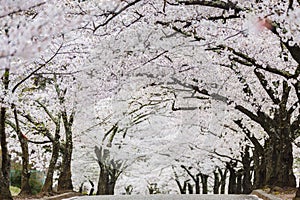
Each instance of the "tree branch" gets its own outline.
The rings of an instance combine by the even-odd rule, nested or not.
[[[11,12],[0,15],[0,19],[10,15],[12,15],[23,12],[27,10],[30,10],[43,5],[47,2],[41,2],[39,3],[38,3],[29,7],[25,10],[23,9],[19,9],[11,11]]]
[[[168,22],[156,21],[155,24],[158,24],[164,26],[170,26],[171,28],[172,29],[178,33],[182,34],[183,35],[188,37],[192,37],[197,41],[205,40],[205,38],[201,37],[197,35],[196,36],[196,32],[191,33],[187,31],[186,31],[182,28],[180,28],[176,26],[172,25],[172,22]],[[173,33],[172,35],[174,35]],[[168,37],[170,37],[169,35]]]
[[[234,120],[234,123],[238,125],[246,136],[251,142],[254,146],[258,153],[261,155],[264,153],[264,149],[262,145],[259,142],[254,136],[251,136],[251,132],[250,131],[242,122],[242,120]]]
[[[253,66],[259,69],[270,72],[271,73],[279,75],[286,78],[287,79],[295,78],[295,74],[292,74],[287,71],[274,68],[269,65],[268,64],[264,66],[260,64],[255,60],[257,59],[252,58],[247,55],[243,53],[238,51],[231,47],[223,45],[218,45],[217,47],[205,49],[208,50],[216,51],[223,50],[227,50],[233,54],[243,59],[244,60],[233,60],[243,65],[249,66]],[[232,61],[232,58],[228,58],[231,59]]]
[[[186,1],[178,1],[179,4],[188,5],[198,5],[210,7],[222,9],[227,11],[231,9],[235,11],[235,13],[239,13],[241,11],[246,10],[240,7],[236,5],[238,4],[231,2],[233,1],[224,2],[226,1],[216,0],[210,0],[212,1],[204,0],[188,0]]]
[[[183,168],[194,181],[195,182],[197,182],[197,180],[195,176],[190,173],[192,172],[188,171],[190,170],[185,167],[187,166],[181,165],[181,168]],[[198,176],[198,175],[199,174],[195,175]]]
[[[129,8],[134,5],[141,1],[142,0],[136,0],[134,1],[129,3],[118,11],[116,12],[103,23],[98,25],[94,27],[93,32],[96,32],[99,28],[104,26],[106,25],[116,17],[121,14],[121,13]]]
[[[54,59],[62,47],[63,45],[63,43],[62,43],[54,54],[55,55],[51,55],[53,56],[49,58],[45,63],[41,64],[40,65],[40,66],[29,74],[23,79],[14,86],[12,90],[12,93],[14,93],[17,88],[23,83],[27,80],[38,71],[44,67]]]
[[[275,94],[275,92],[272,88],[268,83],[268,82],[263,74],[256,69],[255,68],[254,72],[259,81],[264,89],[267,93],[270,98],[273,102],[274,104],[278,105],[280,102],[279,98],[276,98],[274,94]]]
[[[36,101],[43,109],[52,121],[56,124],[58,123],[56,122],[60,119],[56,119],[50,112],[45,105],[40,102],[41,101],[36,100]]]

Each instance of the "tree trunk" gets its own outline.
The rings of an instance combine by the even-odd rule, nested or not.
[[[224,171],[224,174],[221,169],[218,169],[219,173],[221,177],[221,189],[220,193],[223,194],[225,194],[226,180],[228,170],[227,167]]]
[[[98,187],[97,194],[100,195],[113,195],[114,193],[115,185],[118,178],[121,173],[121,167],[120,169],[121,163],[113,160],[109,160],[110,154],[109,150],[107,149],[102,149],[102,147],[98,148],[99,147],[95,146],[95,151],[100,169],[100,172],[98,182]],[[156,190],[151,187],[148,187],[150,195],[151,194]],[[112,169],[109,165],[108,167],[109,162],[113,167]]]
[[[261,155],[255,148],[253,152],[254,170],[254,184],[253,188],[256,189],[262,188],[264,186],[266,178],[266,165],[264,155],[265,154]]]
[[[94,184],[90,179],[89,182],[91,184],[91,188],[89,192],[89,196],[93,195],[94,191]]]
[[[186,194],[187,185],[187,181],[184,181],[183,185],[181,185],[180,181],[177,179],[174,180],[176,181],[178,188],[179,186],[180,194]]]
[[[21,190],[20,195],[31,195],[31,187],[29,183],[31,172],[30,174],[29,165],[29,158],[28,147],[28,143],[27,141],[22,144],[22,171],[21,186]]]
[[[69,145],[65,145],[69,147],[65,147],[64,150],[66,151],[64,151],[62,164],[58,181],[58,191],[68,191],[73,190],[72,180],[71,177],[72,177],[71,170],[71,161],[72,151],[70,148],[70,143]]]
[[[193,186],[189,183],[187,183],[188,187],[188,190],[189,194],[193,194]]]
[[[200,177],[199,179],[200,174],[197,174],[195,180],[194,178],[195,186],[195,194],[200,194]]]
[[[195,175],[192,174],[190,170],[190,169],[183,165],[181,165],[181,168],[183,168],[193,180],[195,184],[195,194],[200,194],[200,178],[199,178],[201,175],[201,173],[199,173]],[[189,190],[190,193],[190,188],[188,188]],[[188,187],[190,187],[189,185]]]
[[[236,163],[230,162],[228,162],[226,168],[227,166],[227,170],[228,169],[230,174],[229,175],[229,181],[228,190],[228,194],[236,194],[237,185],[236,182],[236,172],[234,168],[236,165]]]
[[[10,181],[10,156],[8,152],[6,134],[5,128],[6,112],[6,107],[1,107],[0,110],[0,137],[2,156],[2,160],[0,174],[0,199],[11,200],[12,198],[11,193],[9,189]],[[9,78],[9,69],[5,69],[4,76],[3,74],[2,81],[5,90],[8,90]],[[3,101],[3,99],[0,100]]]
[[[284,187],[296,187],[296,181],[295,177],[293,173],[293,161],[292,144],[289,138],[283,136],[289,133],[281,133],[282,138],[270,138],[270,140],[267,144],[267,147],[265,148],[266,170],[266,176],[265,185]]]
[[[296,180],[293,171],[293,151],[292,147],[293,137],[296,135],[295,132],[299,131],[299,123],[297,128],[293,130],[291,123],[291,114],[287,108],[288,97],[290,92],[291,88],[285,80],[283,83],[283,91],[282,98],[279,104],[279,107],[274,114],[273,123],[268,126],[270,126],[269,130],[266,130],[269,136],[269,142],[266,149],[266,184],[273,186],[286,187],[296,187]]]
[[[72,113],[69,120],[68,119],[66,110],[62,110],[62,117],[65,130],[66,138],[66,143],[64,147],[63,158],[61,169],[58,182],[58,191],[66,191],[73,190],[71,167],[72,155],[73,147],[72,130],[73,118],[75,113],[73,111]]]
[[[52,192],[53,190],[52,185],[53,187],[53,177],[55,169],[59,155],[60,143],[59,141],[60,135],[59,136],[60,130],[60,122],[57,126],[56,124],[56,131],[54,141],[52,144],[52,153],[51,158],[48,169],[45,182],[41,190],[42,195],[43,194],[46,194]]]
[[[258,109],[255,113],[238,104],[235,108],[246,115],[261,126],[269,136],[265,143],[263,156],[265,163],[265,175],[264,185],[284,187],[296,187],[296,181],[293,172],[293,162],[292,143],[299,130],[299,118],[292,122],[292,115],[295,110],[293,107],[287,108],[289,100],[289,96],[291,89],[287,81],[283,80],[282,86],[281,97],[276,97],[273,95],[275,91],[269,87],[268,82],[263,74],[256,69],[255,73],[257,77],[269,96],[277,107],[274,110],[272,116]]]
[[[26,137],[22,134],[19,124],[17,112],[15,105],[12,105],[13,109],[15,121],[15,130],[17,134],[21,146],[22,152],[22,169],[21,186],[21,190],[20,195],[31,195],[31,187],[29,183],[30,177],[29,157],[28,141]]]
[[[217,171],[214,171],[214,180],[213,193],[215,194],[219,194],[219,190],[221,183],[219,177],[219,175]]]
[[[115,180],[110,180],[108,184],[108,195],[114,195],[115,183],[116,183]]]
[[[202,189],[202,194],[208,194],[208,178],[209,176],[205,174],[201,174]]]
[[[243,170],[238,170],[236,174],[236,189],[235,194],[242,194],[242,184]]]
[[[252,191],[251,173],[251,159],[249,151],[250,147],[247,145],[245,148],[244,152],[242,156],[243,171],[242,188],[242,193],[245,194],[250,194]]]
[[[97,195],[108,195],[109,193],[108,185],[109,179],[109,175],[107,170],[104,165],[102,165],[99,161],[100,171],[98,183],[98,186]]]

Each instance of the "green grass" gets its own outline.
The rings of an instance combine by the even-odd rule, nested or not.
[[[10,190],[12,194],[12,196],[16,196],[20,193],[21,189],[17,187],[11,186],[10,185]]]

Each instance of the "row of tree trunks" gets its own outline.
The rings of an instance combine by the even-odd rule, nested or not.
[[[41,195],[46,195],[53,192],[53,177],[57,166],[57,162],[59,157],[59,153],[62,153],[63,160],[60,169],[58,189],[59,192],[73,190],[73,188],[71,176],[72,176],[71,171],[71,161],[73,145],[72,142],[72,122],[73,118],[69,121],[62,121],[67,124],[65,128],[66,134],[66,140],[69,145],[62,145],[60,141],[60,135],[61,119],[62,115],[60,112],[54,119],[53,115],[51,118],[55,124],[55,129],[54,138],[48,129],[44,128],[38,131],[44,132],[44,133],[52,144],[52,153],[49,165],[47,169],[47,173],[46,177],[45,182],[41,190]],[[44,125],[38,122],[35,122],[31,117],[27,115],[26,118],[32,123],[38,127],[43,127]],[[45,112],[49,112],[46,107],[43,108],[48,111]]]
[[[242,119],[233,121],[239,126],[253,145],[253,154],[252,161],[248,159],[247,163],[243,163],[243,168],[246,178],[242,178],[242,183],[246,185],[245,193],[249,193],[252,189],[261,188],[264,186],[292,187],[296,187],[295,177],[293,173],[293,152],[292,145],[295,139],[299,137],[300,121],[300,115],[298,114],[294,115],[295,112],[299,111],[299,102],[290,105],[289,101],[295,101],[290,99],[291,85],[285,80],[275,88],[269,82],[261,70],[255,69],[254,72],[259,81],[274,104],[271,110],[271,114],[262,110],[261,105],[257,105],[256,109],[250,110],[243,106],[238,104],[235,105],[235,109],[241,113],[246,117],[261,126],[267,135],[263,145],[262,143],[241,123]],[[200,90],[198,86],[186,84],[177,79],[173,79],[174,81],[182,86],[190,88],[196,88],[195,92],[212,97],[208,91],[204,90]],[[254,183],[252,188],[250,182],[250,169],[248,169],[253,167],[254,173]],[[294,85],[298,99],[300,98],[300,94],[299,90],[300,84],[298,80]],[[295,72],[300,73],[300,67]],[[230,192],[234,191],[234,186],[230,190]],[[238,53],[234,50],[233,54],[235,55]],[[273,94],[281,94],[278,97]],[[180,110],[182,108],[176,108],[176,110]],[[251,162],[254,166],[249,166]],[[242,56],[244,59],[248,56]]]
[[[214,179],[213,194],[224,194],[225,192],[226,183],[227,177],[228,179],[228,194],[251,194],[253,186],[252,181],[252,174],[251,176],[253,170],[250,165],[251,163],[250,150],[250,146],[246,145],[241,155],[242,159],[241,161],[242,167],[237,171],[237,164],[238,160],[231,160],[230,162],[226,162],[226,167],[223,171],[220,167],[216,169],[213,174]],[[200,181],[197,177],[201,176],[202,190],[202,194],[208,194],[208,188],[207,184],[209,176],[205,174],[199,173],[195,175],[192,174],[191,169],[186,167],[182,165],[181,168],[183,168],[192,179],[194,182],[193,187],[189,182],[189,180],[185,180],[181,185],[181,183],[178,176],[174,170],[175,180],[180,190],[181,194],[186,194],[186,190],[188,189],[189,193],[193,193],[194,188],[196,193],[196,194],[200,194]],[[229,171],[229,178],[227,175]]]
[[[202,185],[202,194],[207,194],[208,192],[208,180],[209,176],[207,174],[199,173],[193,175],[189,168],[183,165],[181,165],[181,169],[182,167],[188,174],[192,179],[194,182],[194,184],[189,183],[189,180],[186,180],[181,184],[180,180],[175,171],[174,172],[175,176],[175,180],[180,190],[181,195],[182,194],[186,194],[188,190],[189,195],[194,193],[194,186],[195,188],[195,194],[200,194],[201,187]],[[217,172],[214,173],[215,177],[215,183],[214,188],[215,194],[218,194],[219,188],[223,183],[221,182],[223,181],[222,178],[220,182],[218,174]],[[201,182],[201,186],[200,184]]]
[[[73,190],[71,168],[71,162],[73,146],[72,135],[72,128],[75,112],[73,111],[68,118],[67,112],[64,105],[64,97],[65,91],[62,91],[64,95],[61,95],[61,91],[56,84],[57,93],[60,98],[60,102],[64,109],[58,112],[59,113],[55,116],[51,113],[45,105],[37,101],[37,102],[44,110],[55,125],[55,131],[54,135],[48,130],[43,122],[38,122],[33,119],[29,114],[23,115],[26,119],[36,127],[37,131],[42,132],[46,135],[49,140],[52,144],[52,153],[47,172],[46,178],[43,186],[40,192],[41,195],[47,195],[53,193],[53,178],[55,171],[57,167],[57,163],[60,152],[62,155],[62,162],[59,171],[58,192],[61,192]],[[61,126],[61,119],[65,129],[65,144],[61,144],[60,138]],[[23,140],[22,134],[18,134],[20,135],[19,140],[23,150],[25,147]],[[17,126],[16,131],[21,133],[20,128]],[[17,117],[15,117],[17,125],[18,125]],[[15,116],[17,116],[17,111],[15,112]],[[22,175],[22,181],[24,178]],[[28,140],[26,137],[26,142]],[[24,171],[24,165],[23,168]]]
[[[214,171],[214,180],[213,193],[216,194],[225,194],[226,180],[228,170],[226,168],[223,173],[222,169],[218,168],[218,169]]]
[[[205,174],[200,173],[195,175],[196,176],[192,175],[190,171],[189,172],[189,176],[193,176],[194,177],[194,184],[189,183],[190,180],[186,180],[181,183],[175,171],[174,172],[175,176],[175,180],[179,189],[181,194],[187,194],[187,193],[191,194],[195,193],[196,194],[200,194],[201,187],[200,185],[200,181],[202,185],[202,194],[208,194],[208,180],[209,176]],[[226,180],[228,170],[226,169],[225,168],[224,173],[221,169],[217,168],[219,169],[214,171],[214,180],[213,193],[216,194],[225,194]],[[189,169],[184,166],[181,167],[187,170]],[[197,180],[197,176],[201,178],[201,182],[199,178]],[[198,186],[192,186],[196,184],[198,184]]]

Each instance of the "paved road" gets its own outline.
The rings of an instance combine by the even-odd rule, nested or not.
[[[67,200],[259,200],[258,196],[252,195],[116,195],[112,196],[92,196],[76,197],[70,198]]]

